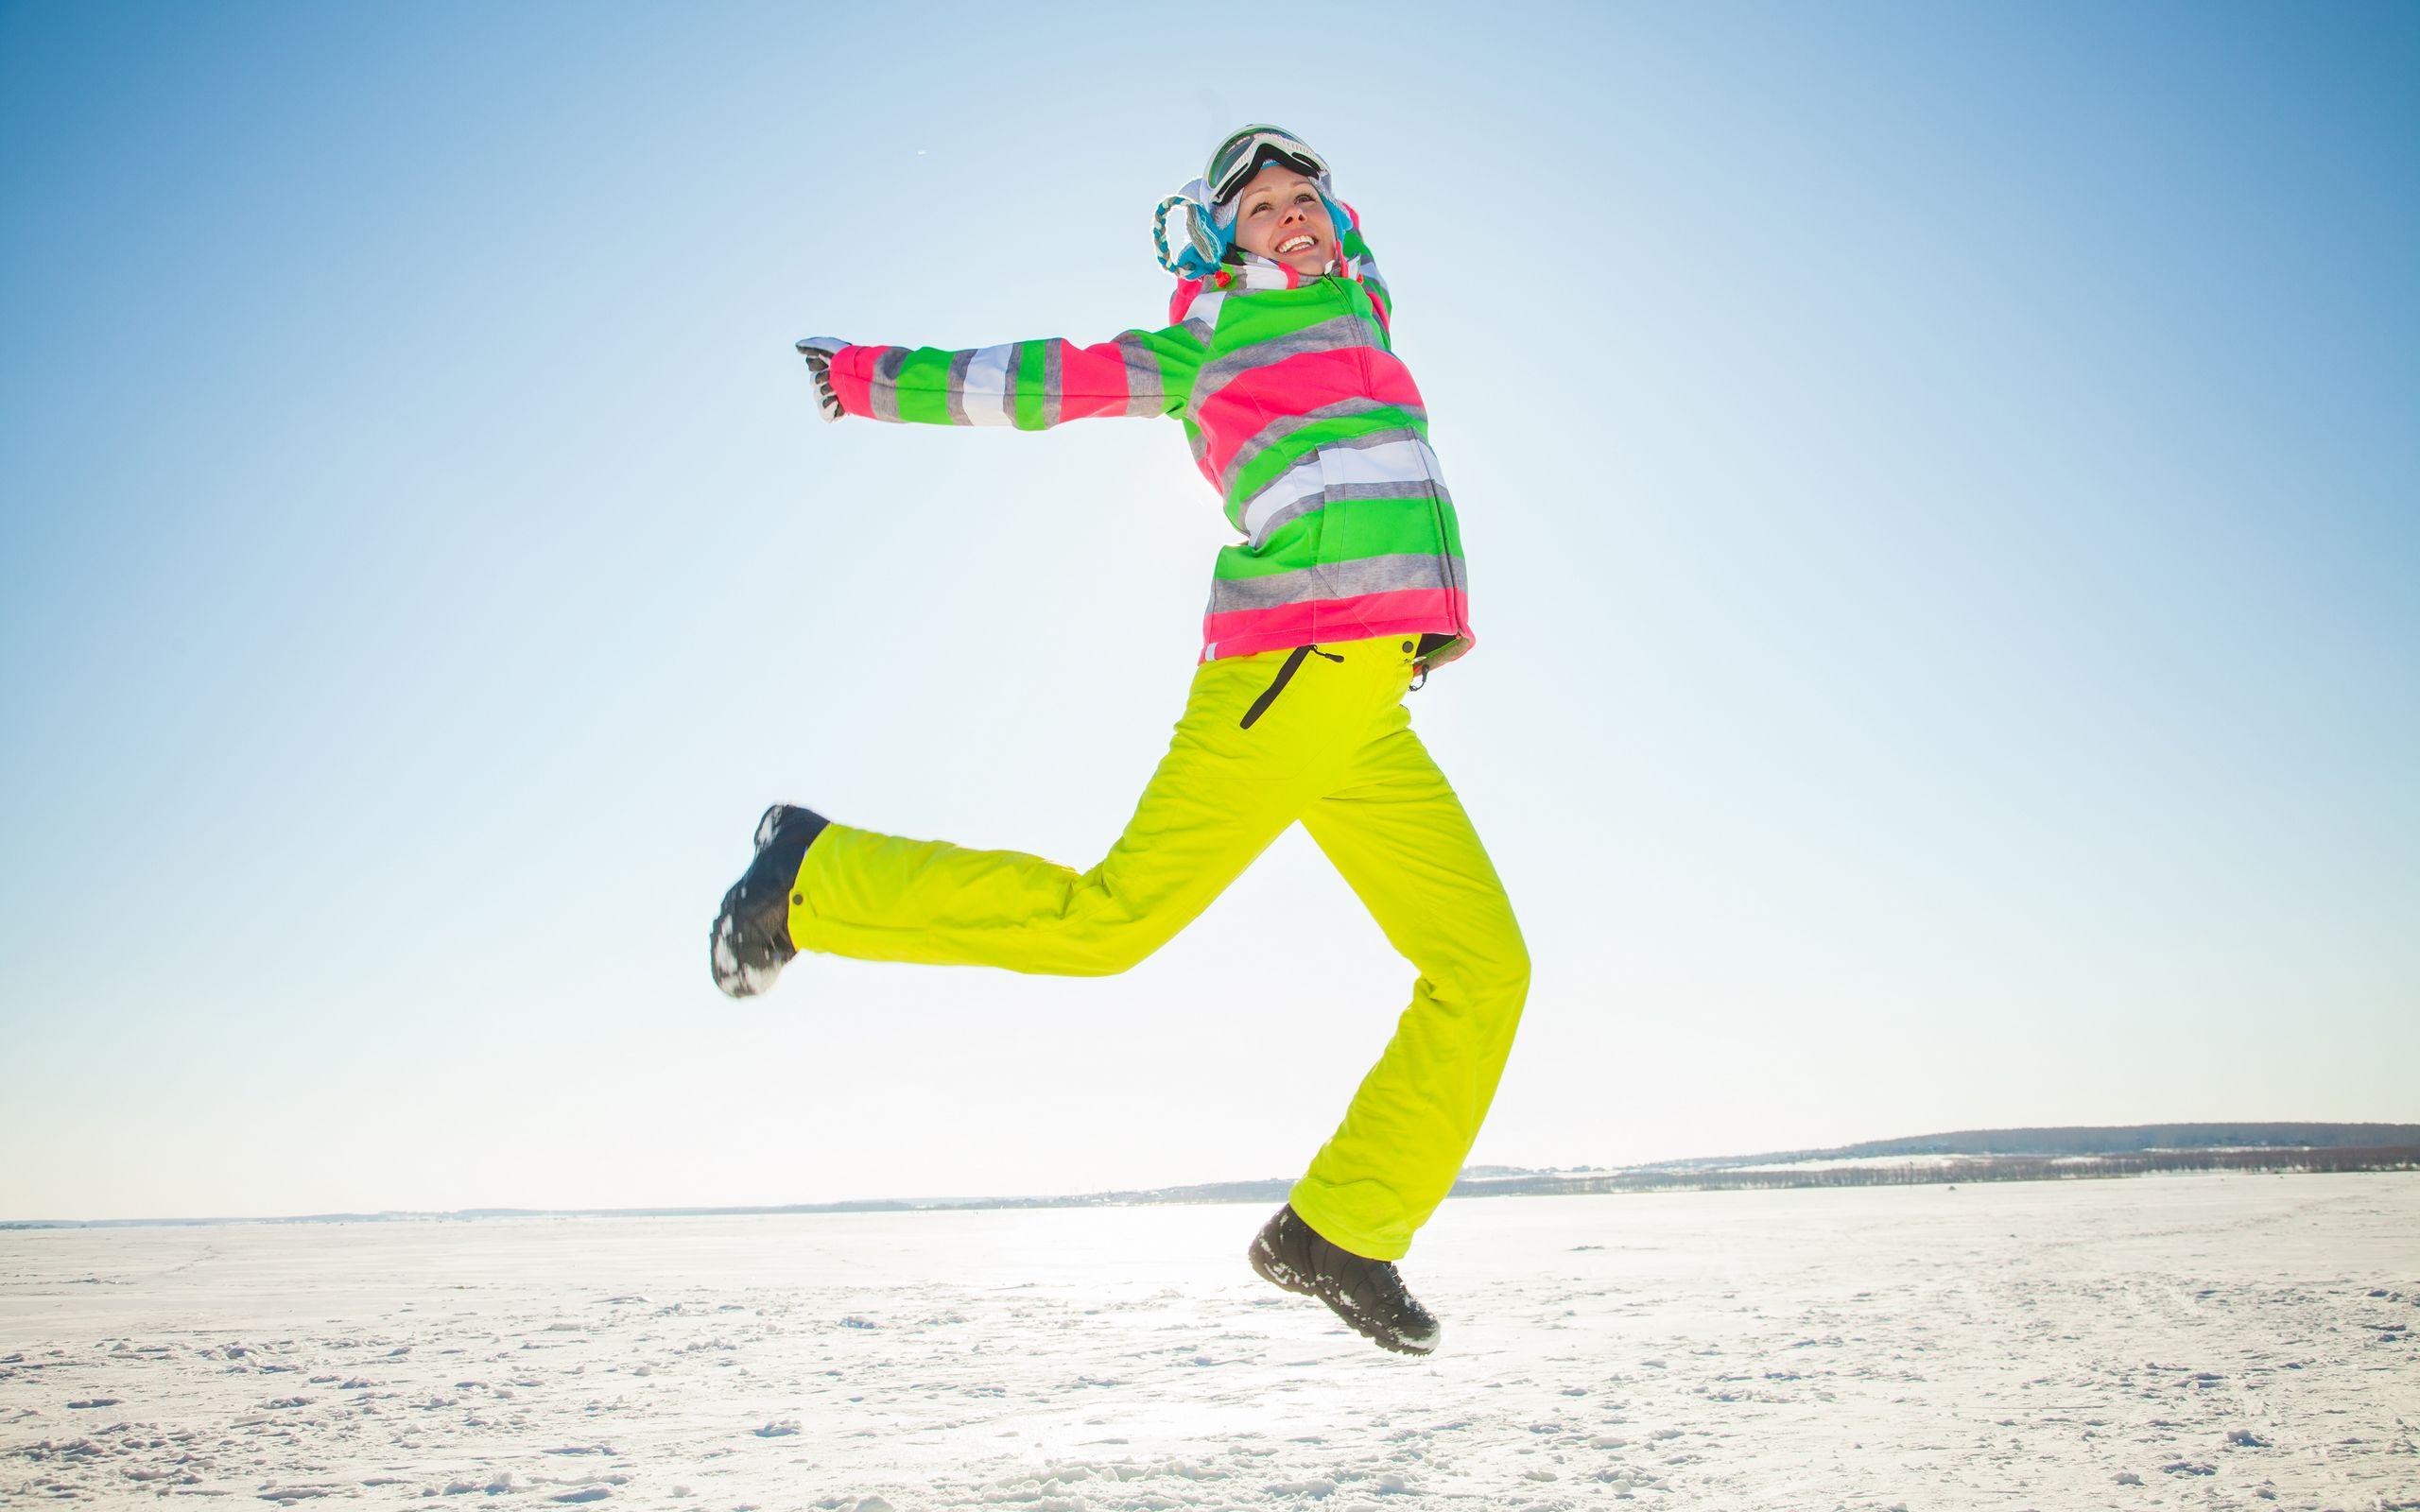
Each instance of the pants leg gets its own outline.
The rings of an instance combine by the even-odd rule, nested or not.
[[[1323,655],[1271,652],[1201,663],[1169,747],[1119,840],[1101,862],[1083,873],[1027,853],[908,839],[834,823],[808,849],[793,889],[788,926],[798,948],[873,960],[993,966],[1030,973],[1094,975],[1118,972],[1143,959],[1195,918],[1351,765],[1375,716],[1409,674],[1397,642],[1345,643]]]
[[[1489,1108],[1518,1023],[1530,982],[1529,955],[1502,885],[1461,803],[1397,707],[1350,765],[1343,782],[1308,805],[1301,821],[1418,973],[1411,1000],[1381,1057],[1360,1085],[1339,1127],[1292,1191],[1291,1204],[1314,1229],[1344,1249],[1372,1259],[1397,1260],[1452,1186]]]

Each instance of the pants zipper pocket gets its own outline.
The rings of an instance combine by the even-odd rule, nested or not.
[[[1248,709],[1240,720],[1240,728],[1249,729],[1262,716],[1291,679],[1306,656],[1315,652],[1330,661],[1340,662],[1344,661],[1343,655],[1320,650],[1314,645],[1304,645],[1293,648],[1271,682]]]

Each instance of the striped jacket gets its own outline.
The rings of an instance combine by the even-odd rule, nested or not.
[[[1092,347],[1050,337],[963,351],[865,345],[845,347],[831,359],[830,378],[846,413],[886,421],[1040,429],[1088,417],[1172,415],[1181,418],[1197,464],[1223,499],[1228,522],[1245,539],[1219,551],[1204,621],[1202,660],[1393,634],[1425,638],[1424,666],[1443,665],[1471,646],[1464,567],[1454,507],[1426,438],[1426,414],[1409,369],[1390,350],[1391,300],[1355,224],[1344,235],[1342,270],[1313,278],[1253,254],[1206,282],[1180,281],[1166,329],[1130,331]]]

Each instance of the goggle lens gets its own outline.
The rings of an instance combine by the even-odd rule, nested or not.
[[[1262,128],[1240,133],[1215,152],[1207,178],[1213,204],[1223,202],[1250,180],[1265,160],[1278,161],[1315,178],[1328,171],[1326,163],[1314,150],[1290,134],[1278,129]]]

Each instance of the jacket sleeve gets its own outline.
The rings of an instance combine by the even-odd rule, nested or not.
[[[1063,339],[1046,337],[963,351],[853,344],[833,355],[831,380],[845,413],[883,421],[960,425],[1007,425],[1037,431],[1069,421],[1103,416],[1156,416],[1182,413],[1207,349],[1210,327],[1198,318],[1159,331],[1130,330],[1106,342],[1080,347]]]

